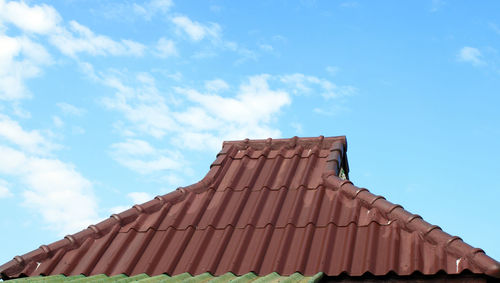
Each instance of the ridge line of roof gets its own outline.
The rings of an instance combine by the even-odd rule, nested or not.
[[[487,275],[498,278],[500,278],[500,262],[490,257],[481,249],[473,247],[466,243],[459,237],[450,235],[442,230],[439,226],[430,224],[417,214],[413,214],[406,210],[400,205],[389,202],[383,197],[375,195],[370,192],[365,188],[356,187],[350,180],[343,180],[336,176],[332,171],[324,173],[322,177],[325,185],[338,190],[342,190],[353,198],[357,198],[368,203],[387,215],[389,219],[400,220],[404,226],[410,231],[415,231],[421,233],[424,239],[435,243],[438,245],[443,245],[446,250],[458,256],[466,258],[471,264],[475,265]]]
[[[274,150],[279,148],[283,146],[287,146],[293,148],[298,145],[302,145],[306,149],[308,149],[319,143],[323,145],[321,149],[330,149],[331,145],[332,144],[338,141],[344,144],[346,151],[347,149],[347,145],[346,136],[325,137],[321,135],[317,137],[304,137],[300,138],[296,136],[291,138],[277,139],[267,138],[269,139],[249,139],[229,141],[224,141],[222,146],[229,145],[233,145],[240,149],[244,149],[248,147],[253,147],[256,149],[261,149],[267,146]]]

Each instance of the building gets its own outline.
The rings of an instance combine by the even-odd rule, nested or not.
[[[489,257],[480,249],[471,247],[456,236],[452,236],[401,207],[352,184],[349,180],[349,169],[346,152],[347,144],[345,137],[301,138],[233,141],[225,142],[206,176],[199,182],[133,207],[82,231],[13,259],[0,267],[0,274],[4,280],[27,276],[56,281],[63,279],[129,281],[134,280],[157,281],[180,280],[224,282],[237,279],[241,282],[257,279],[261,281],[276,280],[338,282],[378,281],[389,282],[494,282],[500,280],[500,263]]]

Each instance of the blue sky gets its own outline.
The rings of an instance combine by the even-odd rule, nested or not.
[[[500,259],[500,213],[497,209],[500,197],[500,113],[500,22],[498,1],[484,1],[480,5],[458,1],[378,1],[183,1],[155,0],[148,2],[116,1],[0,1],[0,188],[1,262],[78,231],[132,205],[195,182],[204,176],[224,140],[250,138],[347,135],[351,181],[403,206],[433,224]]]

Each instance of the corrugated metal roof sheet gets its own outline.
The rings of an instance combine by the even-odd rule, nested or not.
[[[249,273],[238,276],[232,273],[228,273],[218,276],[214,276],[209,273],[204,273],[199,275],[193,276],[188,273],[184,273],[174,276],[170,276],[163,274],[151,277],[143,273],[131,277],[121,274],[109,277],[103,274],[91,276],[87,277],[83,275],[76,275],[67,277],[63,275],[42,276],[21,278],[12,280],[12,282],[21,283],[28,282],[32,283],[47,282],[51,283],[56,282],[90,283],[97,282],[101,283],[110,282],[122,283],[131,282],[149,283],[156,282],[174,283],[178,282],[195,283],[199,282],[214,283],[223,283],[228,282],[239,283],[252,282],[256,283],[275,282],[289,282],[312,283],[319,282],[324,273],[319,273],[313,276],[304,276],[299,273],[295,273],[289,276],[282,276],[276,273],[271,273],[264,276],[259,276],[253,273]]]
[[[357,276],[365,274],[384,275],[391,272],[401,276],[415,273],[432,274],[443,271],[449,274],[459,274],[466,270],[500,278],[500,263],[487,256],[482,250],[473,248],[458,238],[449,235],[399,206],[337,177],[341,168],[348,173],[345,137],[319,138],[296,138],[273,140],[250,140],[226,142],[205,178],[199,182],[134,207],[62,240],[20,256],[0,267],[3,278],[9,277],[63,274],[67,275],[126,274],[130,276],[143,273],[153,276],[161,274],[177,275],[187,272],[196,275],[208,272],[214,275],[221,275],[230,272],[240,275],[252,272],[262,275],[276,272],[285,276],[299,272],[307,276],[322,272],[331,276],[342,274]]]

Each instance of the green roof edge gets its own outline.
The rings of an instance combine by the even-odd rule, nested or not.
[[[263,276],[259,276],[252,272],[238,276],[230,272],[218,276],[214,276],[209,273],[204,273],[194,276],[188,273],[184,273],[173,276],[162,274],[154,276],[150,276],[144,273],[136,275],[130,277],[124,274],[115,275],[110,277],[104,274],[88,276],[81,275],[67,276],[61,275],[42,276],[30,277],[8,280],[8,282],[17,283],[31,282],[36,283],[47,282],[51,283],[56,282],[71,282],[76,283],[99,282],[117,282],[121,283],[132,282],[148,283],[157,282],[165,282],[169,283],[184,282],[193,283],[204,282],[217,283],[230,282],[234,283],[243,282],[247,282],[262,283],[274,281],[285,282],[303,282],[316,283],[323,277],[323,273],[320,272],[312,276],[305,276],[297,272],[288,276],[282,276],[275,272]]]

